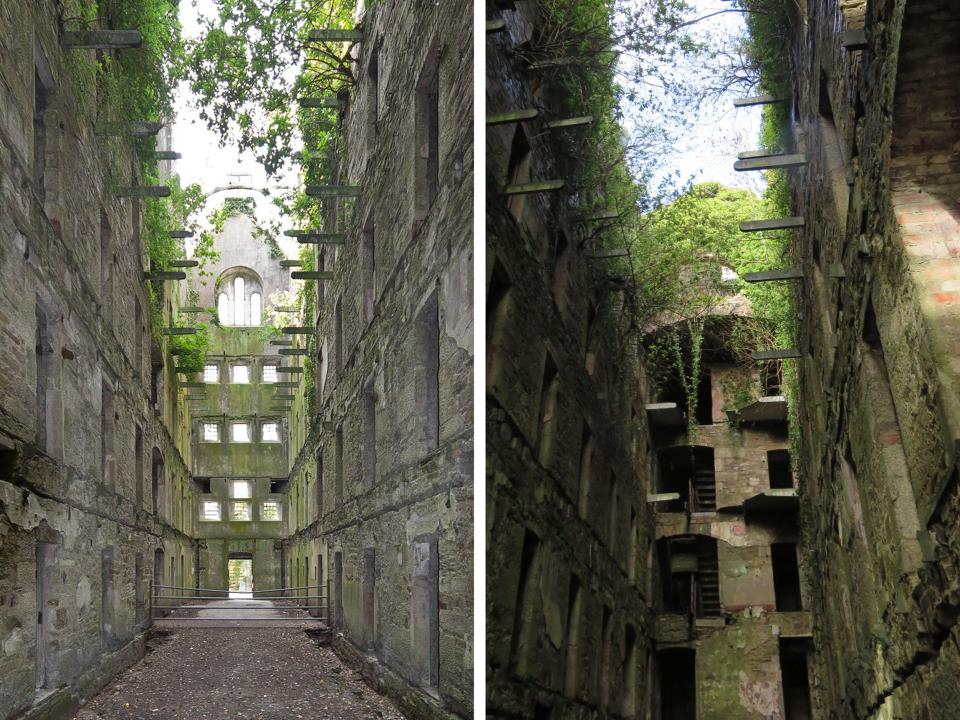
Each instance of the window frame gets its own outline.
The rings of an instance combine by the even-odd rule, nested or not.
[[[230,363],[230,384],[245,385],[251,384],[250,363]],[[236,376],[237,371],[242,368],[246,372],[245,380],[239,381]]]
[[[277,444],[281,442],[280,433],[279,435],[280,424],[275,420],[266,420],[261,423],[260,430],[260,443]],[[266,426],[273,426],[275,433],[275,439],[268,439],[266,436]]]
[[[250,431],[251,425],[248,421],[233,421],[230,425],[231,429],[230,436],[230,443],[247,444],[252,442],[252,436]],[[246,439],[236,439],[236,428],[243,426],[246,430]]]
[[[200,508],[200,522],[222,522],[222,507],[220,501],[214,500],[202,500]],[[211,506],[216,507],[216,518],[207,517],[207,508]]]
[[[260,507],[260,520],[266,522],[281,522],[283,518],[282,519],[281,503],[276,500],[266,500],[261,502]],[[270,518],[266,517],[265,509],[269,505],[275,507],[276,511],[276,517]]]
[[[220,443],[222,440],[220,432],[220,423],[215,421],[211,422],[207,421],[202,421],[201,436],[201,442],[206,443]],[[207,439],[207,431],[208,427],[212,427],[215,431],[216,439]]]
[[[252,501],[248,499],[242,499],[240,500],[231,500],[230,507],[230,522],[252,522],[253,518],[252,505]],[[246,512],[244,513],[245,517],[237,517],[237,511],[241,508],[245,508]]]
[[[220,384],[220,364],[215,362],[211,363],[207,361],[204,365],[203,374],[203,382],[206,384]],[[212,367],[215,375],[214,379],[210,380],[207,376],[208,372]]]
[[[230,498],[238,500],[248,500],[252,499],[252,483],[248,480],[232,480],[230,487]],[[242,485],[246,487],[245,494],[243,495],[237,493],[237,486]]]

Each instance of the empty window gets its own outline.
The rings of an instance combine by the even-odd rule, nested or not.
[[[261,442],[279,442],[278,424],[275,422],[266,422],[262,424],[261,433]]]
[[[791,465],[790,454],[788,450],[775,450],[767,452],[767,458],[770,488],[777,489],[788,489],[793,487],[793,479]]]
[[[205,364],[203,378],[204,383],[219,383],[219,366],[216,364]]]
[[[250,442],[249,424],[244,422],[232,423],[232,441],[234,442],[241,443]]]
[[[238,277],[234,279],[234,325],[241,326],[246,325],[245,298],[245,282],[243,277]]]
[[[280,503],[277,501],[266,501],[262,503],[261,510],[261,520],[266,521],[278,521],[281,519],[280,514]]]
[[[660,720],[696,720],[697,715],[696,704],[696,671],[695,650],[686,648],[672,648],[657,651],[657,673],[659,677],[660,697],[659,713],[655,716]]]
[[[376,138],[378,131],[379,107],[379,55],[380,47],[377,43],[373,48],[368,62],[367,73],[367,80],[368,126],[367,131],[369,135],[370,147],[375,143],[371,142]]]
[[[277,382],[277,365],[271,364],[267,365],[264,365],[262,369],[262,382],[267,383],[273,383]]]
[[[427,58],[418,82],[415,108],[417,145],[417,214],[420,219],[426,216],[438,195],[439,187],[439,75],[437,65],[438,50],[436,45],[431,45],[427,52]]]
[[[202,503],[201,516],[201,520],[208,521],[221,521],[221,512],[220,503],[215,501],[205,501]]]
[[[342,309],[341,298],[337,298],[334,311],[335,354],[335,369],[338,374],[342,371],[344,358],[343,345],[343,332]]]
[[[100,216],[101,268],[101,313],[108,326],[112,328],[114,315],[113,308],[114,291],[112,270],[113,266],[112,229],[105,211],[101,207]]]
[[[415,395],[417,399],[418,437],[427,452],[433,451],[438,447],[440,430],[439,403],[439,310],[437,294],[435,291],[425,303],[417,315],[415,328],[416,360],[414,371]]]
[[[363,447],[361,459],[364,483],[369,486],[376,484],[377,448],[376,443],[377,437],[376,414],[376,393],[371,379],[364,388],[363,399],[364,424],[363,433]]]
[[[771,547],[771,555],[776,605],[777,611],[790,612],[802,610],[802,602],[799,569],[796,547],[795,543],[773,543]]]
[[[245,364],[231,365],[231,382],[235,384],[249,384],[250,380],[249,371],[249,366]]]
[[[262,299],[261,294],[257,292],[253,292],[250,296],[250,320],[249,324],[252,326],[258,326],[261,324],[262,312]]]
[[[802,639],[794,638],[781,638],[779,644],[779,652],[785,714],[785,720],[810,720],[812,713],[810,697],[806,642]]]
[[[248,481],[243,480],[241,481],[233,481],[232,486],[232,498],[247,499],[251,497],[251,487]]]
[[[251,503],[248,501],[236,501],[231,503],[231,521],[250,521],[252,518]]]
[[[112,489],[116,481],[115,432],[117,417],[115,407],[114,394],[108,383],[107,379],[103,377],[102,384],[101,445],[101,467],[103,483],[107,487]]]
[[[368,324],[373,318],[375,305],[375,287],[376,283],[375,268],[375,226],[372,212],[363,233],[362,258],[362,296],[364,319]]]
[[[45,202],[45,180],[47,141],[47,113],[49,101],[48,95],[49,89],[44,76],[50,72],[46,69],[46,59],[41,62],[35,68],[35,99],[33,119],[34,137],[34,182],[35,190],[41,203]]]
[[[560,380],[556,365],[549,351],[545,359],[542,383],[539,416],[539,463],[545,467],[550,465],[552,461],[555,447]]]
[[[217,313],[219,322],[224,325],[233,325],[233,314],[231,305],[227,293],[219,293],[217,301]]]
[[[220,442],[219,427],[219,423],[204,422],[203,425],[203,433],[202,437],[204,442]]]
[[[522,185],[530,182],[531,178],[530,159],[531,150],[525,133],[518,123],[512,143],[508,166],[507,185]],[[516,220],[521,221],[526,199],[526,194],[508,195],[507,205],[510,212]]]

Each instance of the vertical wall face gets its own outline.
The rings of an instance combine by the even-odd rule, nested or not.
[[[94,137],[95,97],[80,95],[64,65],[72,52],[92,56],[93,51],[65,50],[54,3],[22,2],[4,6],[0,26],[4,49],[0,56],[0,184],[6,189],[0,198],[0,322],[5,337],[0,350],[0,612],[0,718],[33,704],[39,693],[55,704],[94,689],[142,651],[142,631],[149,618],[149,589],[155,550],[187,559],[182,571],[156,568],[156,580],[176,584],[192,582],[190,525],[181,508],[192,496],[188,475],[175,440],[184,410],[173,389],[161,418],[153,412],[143,356],[150,340],[144,338],[149,302],[142,276],[145,265],[130,200],[115,197],[111,188],[140,182],[128,173],[139,164],[129,143]],[[142,484],[151,482],[145,465],[154,446],[165,461],[165,478],[158,487],[156,507]],[[169,362],[157,339],[160,373]]]
[[[648,653],[652,646],[653,614],[647,600],[653,517],[645,496],[654,490],[643,446],[644,420],[629,407],[640,392],[641,377],[630,331],[620,323],[622,299],[595,291],[603,285],[598,264],[584,259],[594,248],[585,241],[585,228],[559,194],[502,195],[504,185],[557,178],[562,161],[542,121],[487,127],[487,521],[487,667],[489,717],[555,718],[581,716],[604,709],[612,715],[642,716],[650,689]],[[500,3],[517,8],[494,16],[506,20],[505,31],[487,34],[487,111],[489,116],[538,106],[549,120],[561,119],[564,100],[523,67],[515,47],[535,34],[535,3]]]
[[[956,384],[956,244],[960,237],[956,220],[957,180],[957,89],[952,72],[958,61],[956,38],[960,16],[956,3],[914,0],[863,3],[811,2],[806,23],[792,26],[797,66],[813,72],[794,75],[798,147],[811,159],[806,169],[792,173],[794,214],[806,217],[806,228],[795,236],[795,249],[806,279],[798,310],[802,351],[800,413],[802,446],[799,477],[810,524],[805,552],[817,651],[812,679],[818,687],[815,718],[948,717],[953,713],[959,655],[956,647],[958,532],[955,439],[960,431]],[[864,25],[870,41],[864,51],[843,49],[838,31]],[[847,176],[847,208],[838,209],[831,174]],[[833,131],[843,162],[836,168],[817,151],[830,143]],[[846,279],[827,279],[827,267],[842,262]],[[821,122],[827,103],[833,118],[828,126]],[[792,660],[781,646],[782,662]]]
[[[335,273],[317,295],[315,348],[317,373],[315,417],[301,420],[305,441],[294,445],[289,498],[307,498],[301,513],[288,512],[288,567],[315,568],[318,554],[331,571],[324,577],[333,622],[343,633],[342,649],[361,648],[376,655],[412,712],[472,714],[472,463],[472,277],[472,4],[458,0],[440,3],[369,3],[362,21],[363,39],[357,46],[357,83],[342,114],[338,149],[344,158],[331,181],[361,187],[359,198],[328,201],[325,231],[346,234],[346,244],[321,250],[314,265]]]

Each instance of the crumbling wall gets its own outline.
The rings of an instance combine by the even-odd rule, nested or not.
[[[557,149],[541,120],[490,126],[487,130],[487,542],[487,712],[489,717],[568,717],[596,711],[632,717],[642,713],[649,693],[649,654],[652,648],[649,570],[653,524],[646,495],[652,491],[651,460],[642,406],[635,330],[630,329],[624,300],[604,273],[603,262],[586,259],[593,248],[584,241],[587,229],[559,193],[542,192],[509,199],[501,193],[505,184],[553,179],[557,172]],[[512,4],[501,14],[506,30],[488,35],[487,76],[488,115],[548,104],[537,79],[511,51],[531,35],[536,19],[534,4]]]
[[[362,21],[363,39],[357,46],[356,83],[343,114],[338,141],[346,161],[332,182],[361,186],[357,200],[337,200],[338,226],[326,229],[347,234],[346,244],[323,250],[327,268],[336,274],[317,295],[316,415],[299,421],[309,432],[290,473],[290,506],[302,508],[290,525],[285,573],[315,583],[319,575],[329,597],[331,619],[345,646],[400,680],[388,686],[412,718],[472,714],[472,462],[472,123],[472,8],[467,2],[408,3],[368,6]]]
[[[95,98],[80,96],[68,71],[72,55],[94,51],[66,50],[53,2],[5,3],[0,14],[0,176],[3,180],[0,200],[0,322],[5,336],[0,348],[0,682],[0,717],[34,705],[60,714],[142,653],[142,632],[150,623],[152,579],[179,586],[193,584],[192,483],[178,446],[184,414],[171,369],[166,371],[168,393],[154,406],[151,402],[149,360],[153,342],[149,328],[149,302],[143,277],[146,257],[138,239],[136,200],[116,198],[113,188],[137,183],[130,170],[139,164],[127,140],[94,136]],[[36,118],[35,72],[46,88],[46,112]],[[165,459],[154,490],[151,457],[154,450]],[[163,550],[164,566],[154,575],[156,551]],[[107,224],[112,235],[112,246],[101,241]]]
[[[794,244],[806,278],[798,297],[802,351],[800,417],[803,446],[800,471],[819,681],[819,718],[950,717],[954,712],[956,615],[956,457],[957,418],[952,344],[955,331],[952,245],[956,243],[956,161],[950,150],[957,142],[956,89],[947,69],[956,65],[956,31],[960,18],[953,3],[906,1],[870,4],[865,9],[866,49],[843,48],[839,31],[859,27],[864,16],[830,0],[813,3],[805,34],[795,27],[794,45],[811,74],[795,76],[797,148],[807,153],[807,167],[790,175],[796,212],[808,221]],[[846,202],[843,208],[831,192],[830,171],[818,149],[831,142],[840,149]],[[826,267],[840,262],[846,276],[841,280],[827,278]]]

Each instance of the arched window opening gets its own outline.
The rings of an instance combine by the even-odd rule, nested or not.
[[[219,293],[217,307],[219,321],[223,324],[228,325],[232,324],[233,314],[229,299],[226,293]]]
[[[246,314],[245,310],[246,306],[245,292],[245,283],[243,277],[236,277],[234,281],[234,325],[241,326],[246,325]]]
[[[253,292],[250,296],[250,320],[249,324],[252,326],[259,326],[261,323],[262,308],[261,307],[261,294],[257,292]]]

